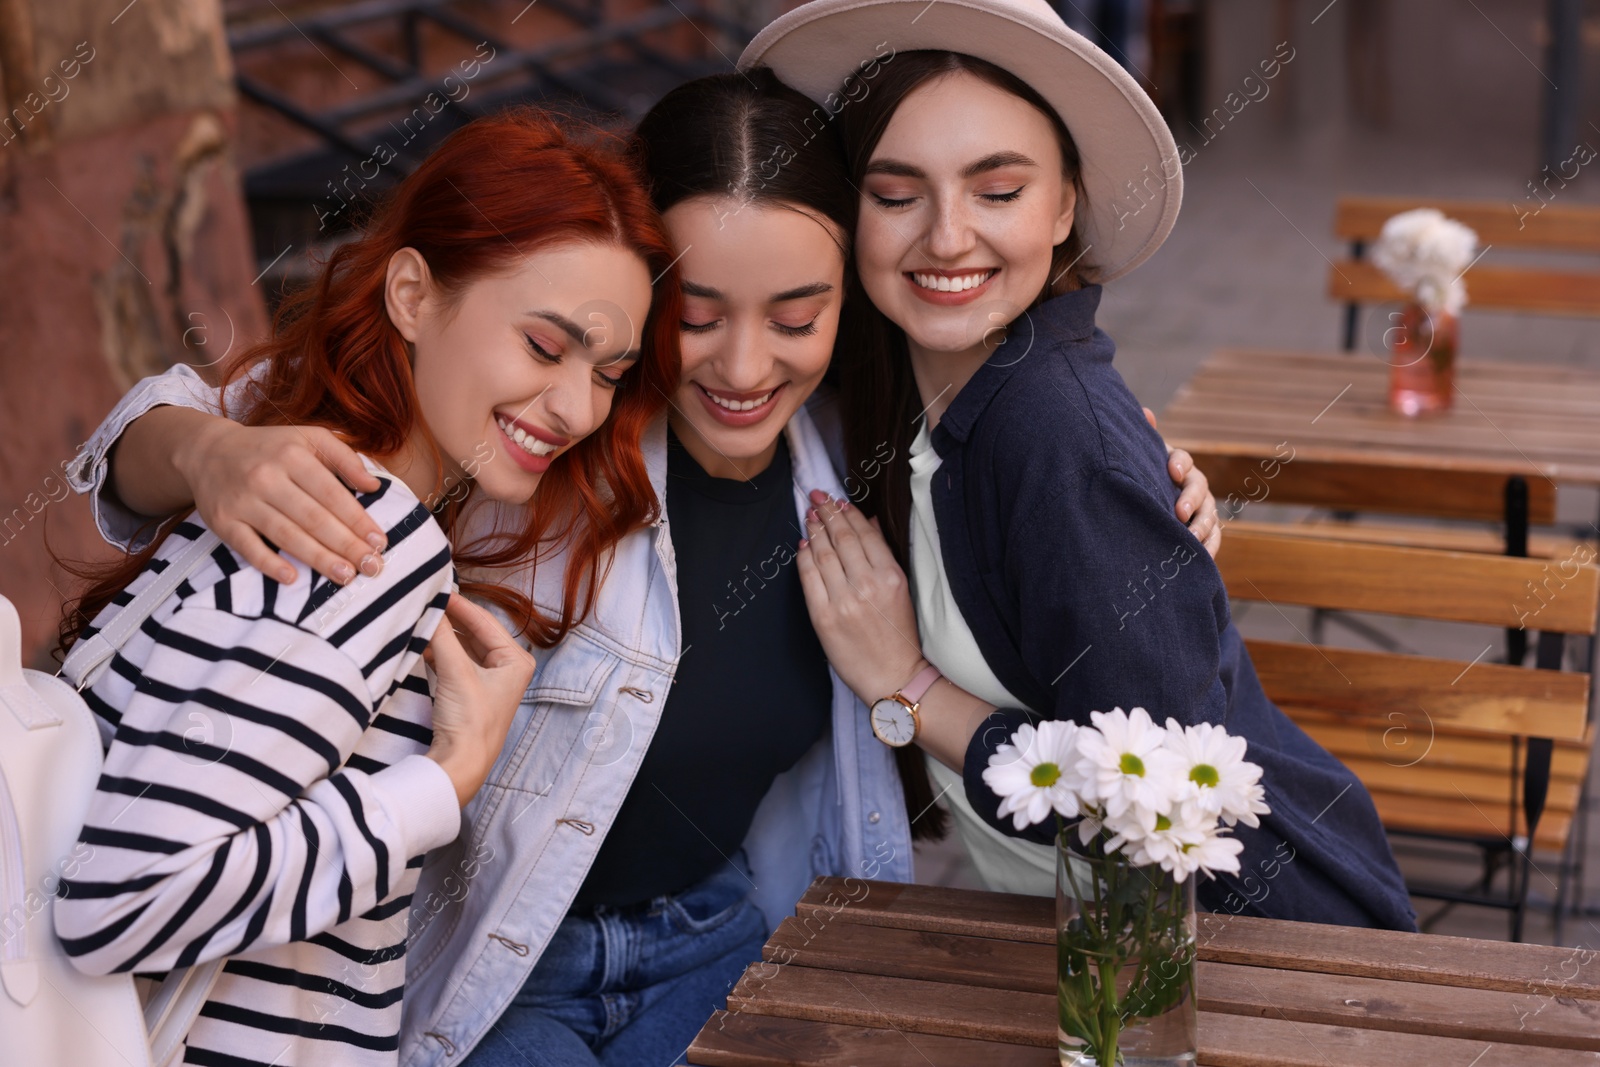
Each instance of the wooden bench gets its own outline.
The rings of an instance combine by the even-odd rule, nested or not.
[[[1222,350],[1209,357],[1163,413],[1160,427],[1171,443],[1189,449],[1220,502],[1238,507],[1256,503],[1308,506],[1343,512],[1383,513],[1419,519],[1492,523],[1503,527],[1498,546],[1442,528],[1435,547],[1482,549],[1559,560],[1572,551],[1571,538],[1534,537],[1532,528],[1556,523],[1558,485],[1600,485],[1600,373],[1579,368],[1475,360],[1464,362],[1458,372],[1459,403],[1448,413],[1414,420],[1393,414],[1387,406],[1387,369],[1381,361],[1328,354]],[[1425,537],[1418,526],[1386,528],[1364,517],[1362,523],[1348,525],[1352,536],[1418,542]],[[1524,658],[1523,634],[1508,633],[1506,661],[1519,664]]]
[[[1054,899],[843,878],[820,878],[781,925],[688,1049],[687,1062],[705,1067],[969,1067],[1057,1067],[1057,1048]],[[1218,913],[1197,916],[1198,1064],[1234,1067],[1365,1067],[1392,1062],[1463,1067],[1550,1067],[1600,1061],[1600,973],[1592,951],[1300,923]]]
[[[1501,263],[1489,254],[1491,250],[1553,252],[1600,257],[1600,207],[1565,203],[1548,203],[1535,212],[1533,203],[1422,200],[1413,198],[1350,196],[1337,201],[1334,235],[1350,243],[1350,256],[1330,266],[1329,295],[1345,304],[1344,348],[1354,351],[1360,331],[1360,306],[1366,304],[1403,301],[1408,297],[1365,257],[1368,246],[1379,237],[1383,224],[1396,213],[1431,206],[1476,231],[1485,260],[1470,267],[1468,308],[1560,315],[1600,316],[1600,274],[1593,259],[1584,265],[1591,269],[1572,271]]]
[[[1535,848],[1558,855],[1557,929],[1574,881],[1581,887],[1580,818],[1594,731],[1589,715],[1590,675],[1560,670],[1565,635],[1593,635],[1600,596],[1600,566],[1576,563],[1551,571],[1546,561],[1319,535],[1309,529],[1236,522],[1229,527],[1217,560],[1232,600],[1538,630],[1538,666],[1531,668],[1261,640],[1246,641],[1265,691],[1291,718],[1350,767],[1369,789],[1385,824],[1392,832],[1469,841],[1485,849],[1485,878],[1472,890],[1415,884],[1416,895],[1511,908],[1513,940],[1521,936]],[[1504,898],[1487,892],[1500,860],[1511,861],[1511,891]]]

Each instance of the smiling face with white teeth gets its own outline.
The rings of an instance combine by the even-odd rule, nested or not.
[[[457,293],[441,293],[419,253],[403,248],[391,258],[385,294],[391,320],[413,349],[413,377],[424,423],[443,458],[449,486],[470,477],[490,499],[516,504],[529,500],[551,462],[601,425],[638,356],[652,293],[649,267],[637,253],[615,245],[584,241],[530,251],[507,270],[472,281]],[[420,440],[410,450],[410,458],[385,459],[395,474],[412,483],[401,463],[421,468],[433,461]]]
[[[675,204],[663,215],[675,247],[684,249],[679,264],[686,303],[680,335],[682,377],[668,416],[675,435],[700,466],[715,477],[747,479],[767,468],[775,455],[778,436],[795,411],[816,388],[829,364],[838,325],[844,274],[843,235],[837,225],[801,208],[781,204],[746,203],[727,197],[692,197]]]
[[[1000,335],[994,328],[1008,324],[1036,300],[1048,283],[1053,252],[1071,233],[1075,195],[1052,122],[1028,102],[968,72],[957,71],[933,78],[905,95],[876,145],[865,170],[855,250],[862,283],[874,305],[906,333],[914,362],[921,353],[981,357]]]

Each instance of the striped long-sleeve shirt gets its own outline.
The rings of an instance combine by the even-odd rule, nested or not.
[[[91,850],[55,907],[57,933],[77,966],[88,972],[158,973],[224,956],[229,960],[189,1034],[184,1063],[213,1065],[391,1065],[396,1061],[409,905],[424,852],[453,840],[461,827],[458,803],[448,776],[428,757],[432,707],[422,653],[439,623],[454,580],[449,544],[438,525],[405,485],[368,461],[383,486],[360,501],[389,536],[382,572],[339,587],[300,565],[296,583],[282,586],[222,546],[133,635],[84,697],[116,729],[80,840]],[[203,528],[196,517],[176,528],[142,575],[94,620],[86,635],[104,627]]]

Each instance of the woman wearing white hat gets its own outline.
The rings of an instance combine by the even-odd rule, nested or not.
[[[740,64],[769,67],[837,116],[860,200],[855,249],[862,298],[847,303],[840,353],[850,451],[857,456],[886,439],[897,459],[881,467],[857,509],[816,494],[800,569],[815,627],[839,675],[871,706],[878,737],[889,745],[920,744],[955,811],[962,837],[993,889],[1052,893],[1054,864],[1048,827],[1026,840],[995,816],[999,800],[980,778],[991,754],[1028,717],[1087,719],[1090,711],[1143,705],[1158,719],[1218,723],[1248,740],[1272,809],[1255,828],[1240,826],[1242,873],[1199,886],[1202,907],[1314,921],[1414,930],[1415,916],[1371,799],[1356,778],[1266,699],[1230,615],[1220,573],[1172,512],[1161,446],[1112,364],[1113,343],[1093,322],[1102,284],[1130,271],[1155,251],[1175,222],[1182,192],[1177,150],[1151,102],[1126,73],[1037,0],[816,0],[781,17],[754,40]],[[879,56],[870,84],[856,73],[869,56]]]

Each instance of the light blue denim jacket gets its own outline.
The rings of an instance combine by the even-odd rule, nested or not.
[[[653,527],[633,532],[620,542],[592,613],[556,647],[539,653],[539,665],[489,779],[463,813],[463,833],[454,843],[429,855],[413,900],[400,1056],[403,1067],[427,1067],[460,1062],[512,1000],[570,906],[639,768],[682,654],[673,547],[664,515]],[[891,750],[873,737],[865,707],[833,673],[832,729],[792,769],[778,777],[759,807],[744,845],[754,884],[751,896],[773,928],[794,906],[813,878],[825,875],[912,881],[909,819]],[[142,382],[117,405],[76,458],[69,476],[75,489],[90,494],[97,525],[110,542],[129,546],[143,520],[119,506],[105,489],[108,451],[129,423],[155,405],[172,404],[216,412],[218,395],[185,365]],[[794,500],[802,525],[812,487],[844,497],[836,408],[829,393],[818,392],[785,428],[794,466]],[[666,487],[666,426],[664,418],[646,430],[643,447],[652,486],[663,501]],[[543,608],[559,604],[561,561],[542,560],[531,592]],[[759,694],[751,694],[751,729],[759,729],[762,711]]]

